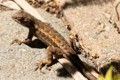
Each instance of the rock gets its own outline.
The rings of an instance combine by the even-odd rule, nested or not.
[[[116,29],[109,21],[109,19],[106,19],[106,18],[103,13],[104,12],[110,15],[112,15],[112,6],[110,2],[111,1],[106,0],[102,0],[92,1],[94,0],[89,1],[85,0],[85,1],[79,3],[79,4],[75,6],[69,5],[69,8],[64,9],[64,15],[66,19],[70,24],[72,28],[72,30],[76,32],[80,38],[81,40],[81,37],[85,48],[89,53],[90,54],[89,59],[92,59],[92,62],[95,63],[91,65],[98,70],[105,69],[106,66],[109,67],[109,65],[114,64],[115,68],[116,66],[116,71],[114,72],[120,73],[119,65],[120,63],[120,38],[118,33]],[[99,56],[97,57],[99,58],[94,58],[95,55]],[[84,5],[85,2],[86,1],[86,4]]]

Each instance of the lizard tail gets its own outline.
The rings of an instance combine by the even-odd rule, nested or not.
[[[90,73],[85,66],[76,53],[74,52],[71,53],[70,51],[67,57],[78,70],[86,77],[90,80],[97,80],[97,78]]]

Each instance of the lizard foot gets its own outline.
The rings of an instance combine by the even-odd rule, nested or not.
[[[37,68],[36,66],[35,70],[36,72],[39,68],[40,70],[45,66],[47,70],[49,70],[51,69],[47,67],[52,63],[49,61],[38,61],[40,62],[36,63]]]
[[[22,43],[22,41],[18,39],[16,39],[12,41],[11,44],[18,43],[20,46]]]
[[[18,43],[20,46],[23,42],[24,44],[28,44],[32,41],[30,39],[26,39],[22,41],[18,39],[16,39],[12,41],[11,44]]]

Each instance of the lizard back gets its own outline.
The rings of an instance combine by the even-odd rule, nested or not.
[[[62,35],[57,32],[50,24],[44,23],[38,20],[36,20],[35,28],[37,37],[46,44],[49,45],[54,46],[59,48],[66,53],[68,53],[68,51],[72,50],[72,49],[65,38],[63,37],[62,36]]]

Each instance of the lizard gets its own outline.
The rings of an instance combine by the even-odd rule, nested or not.
[[[21,10],[17,12],[12,16],[12,19],[19,23],[20,24],[28,28],[29,29],[29,33],[27,37],[24,41],[21,41],[21,43],[30,43],[32,41],[32,37],[35,36],[44,43],[48,46],[47,49],[47,60],[45,61],[40,61],[40,63],[38,63],[38,68],[40,68],[46,65],[47,65],[47,66],[51,64],[53,60],[53,55],[54,55],[56,59],[63,57],[69,60],[80,72],[90,80],[96,80],[96,77],[91,74],[84,65],[82,61],[80,59],[75,51],[70,45],[64,37],[58,32],[49,24],[41,21],[37,19],[33,16],[26,12],[22,10]]]

